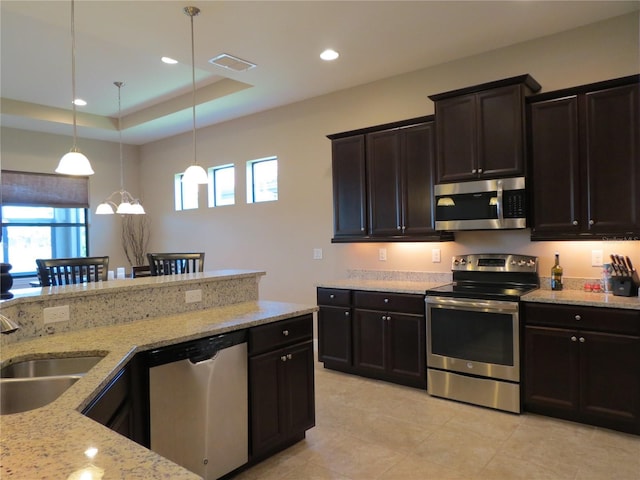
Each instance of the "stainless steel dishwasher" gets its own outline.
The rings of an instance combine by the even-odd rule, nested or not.
[[[208,480],[216,479],[247,463],[248,459],[248,395],[246,330],[242,330],[158,349],[148,352],[150,407],[150,445],[152,450]]]

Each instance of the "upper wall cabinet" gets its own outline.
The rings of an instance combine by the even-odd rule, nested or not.
[[[436,158],[436,183],[445,183],[503,177],[520,176],[525,174],[525,97],[540,90],[540,85],[528,74],[502,80],[430,96],[435,103],[437,153]]]
[[[434,231],[432,199],[433,179],[434,135],[433,117],[421,117],[400,122],[327,136],[332,140],[332,154],[334,209],[334,242],[391,241],[436,241],[453,239],[452,234]]]
[[[532,221],[532,240],[595,239],[639,239],[640,233],[640,75],[538,95],[529,99],[529,137],[533,204]]]

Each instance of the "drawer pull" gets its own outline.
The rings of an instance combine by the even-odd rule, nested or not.
[[[335,297],[335,295],[334,294],[330,294],[330,299],[334,299]]]
[[[581,320],[581,316],[579,315],[575,315],[575,319],[576,321],[580,321]]]
[[[584,337],[580,337],[579,340],[582,344],[583,343],[585,342],[585,338]]]
[[[292,358],[292,354],[287,354],[287,360],[291,360]]]
[[[345,316],[348,317],[349,317],[350,313],[347,311],[346,313],[345,311]]]
[[[288,358],[284,355],[282,356],[281,357],[281,361],[285,362],[287,359]]]
[[[575,336],[573,336],[570,338],[572,342],[576,342],[577,341],[577,337]]]
[[[287,330],[283,330],[282,333],[284,336],[288,336],[289,335],[289,331]]]
[[[387,298],[385,298],[384,301],[385,304],[389,303],[389,299]]]

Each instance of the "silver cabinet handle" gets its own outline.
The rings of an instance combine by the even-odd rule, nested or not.
[[[384,301],[385,304],[389,303],[389,299],[387,298],[385,298]]]
[[[577,341],[577,337],[575,336],[573,336],[570,338],[572,342],[576,342]]]
[[[286,355],[282,355],[284,356],[281,356],[281,361],[285,362],[287,359]]]
[[[482,167],[481,169],[480,167],[478,170],[478,173],[482,173],[483,171]]]
[[[582,344],[583,343],[585,342],[585,338],[584,337],[580,337],[579,340]]]
[[[581,316],[579,315],[575,315],[575,317],[574,317],[576,321],[580,321],[581,320]]]
[[[330,299],[334,299],[335,297],[335,295],[334,294],[330,294]]]
[[[287,360],[291,360],[292,358],[292,354],[287,354]]]
[[[288,336],[289,335],[289,331],[287,330],[283,330],[282,333],[284,336]]]
[[[579,225],[578,224],[578,221],[576,220],[575,220],[571,223],[575,226]]]
[[[348,312],[349,311],[345,312],[345,316],[347,317],[351,314]]]
[[[385,315],[384,315],[380,318],[384,321],[386,321],[386,319],[387,319]]]

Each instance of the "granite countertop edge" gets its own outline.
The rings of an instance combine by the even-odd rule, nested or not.
[[[57,478],[79,478],[90,469],[102,470],[107,477],[134,479],[157,478],[195,479],[200,477],[92,420],[80,413],[116,375],[136,353],[159,347],[270,323],[315,312],[319,307],[285,302],[255,301],[236,304],[117,325],[93,328],[22,341],[4,347],[0,353],[0,367],[25,359],[88,355],[104,355],[103,359],[57,399],[46,406],[22,413],[0,416],[0,477],[13,475],[17,478],[37,478],[43,472]],[[90,461],[84,453],[90,447],[97,448],[99,453]]]

